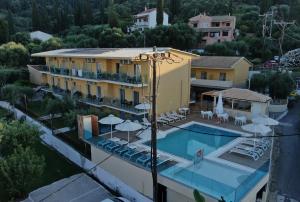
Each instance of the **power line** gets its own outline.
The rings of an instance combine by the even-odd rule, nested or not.
[[[281,135],[270,135],[256,136],[258,137],[252,136],[248,136],[236,135],[232,135],[218,134],[205,132],[197,131],[186,128],[184,128],[167,123],[165,124],[167,125],[178,129],[187,131],[204,135],[214,136],[229,137],[240,137],[252,139],[253,138],[271,138],[286,137],[290,137],[299,136],[300,138],[300,134],[296,133],[295,134]]]

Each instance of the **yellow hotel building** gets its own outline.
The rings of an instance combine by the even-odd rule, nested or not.
[[[117,110],[136,115],[141,115],[146,112],[137,110],[133,106],[143,102],[150,102],[152,75],[151,60],[140,60],[140,54],[146,54],[152,51],[152,48],[88,48],[84,49],[62,49],[32,54],[32,57],[40,57],[45,58],[45,65],[28,65],[31,82],[40,85],[48,86],[48,90],[59,95],[67,92],[71,95],[78,98],[79,101],[97,107],[108,107]],[[185,52],[170,48],[158,48],[158,51],[167,53],[175,61],[163,61],[158,64],[157,73],[157,78],[158,82],[157,89],[157,113],[159,113],[175,110],[183,106],[188,106],[190,101],[190,90],[191,60],[198,56]]]
[[[236,88],[245,88],[247,83],[249,71],[250,67],[254,65],[243,57],[214,56],[202,56],[192,61],[191,78],[191,96],[194,101],[199,101],[202,93],[209,91],[216,90],[222,90],[235,87]]]

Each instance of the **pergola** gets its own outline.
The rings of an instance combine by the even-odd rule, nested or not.
[[[248,119],[251,119],[253,114],[264,114],[268,113],[268,109],[269,103],[272,99],[270,97],[247,89],[235,88],[231,88],[229,89],[218,91],[212,91],[206,92],[201,95],[201,108],[202,106],[203,96],[210,96],[214,98],[213,105],[213,109],[214,111],[217,101],[217,97],[218,97],[221,92],[222,94],[224,106],[224,109],[229,115],[233,117],[239,114],[241,115],[245,115]]]

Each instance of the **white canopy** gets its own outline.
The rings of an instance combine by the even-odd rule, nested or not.
[[[266,116],[258,116],[260,117],[253,118],[252,121],[253,123],[258,124],[262,124],[268,126],[274,126],[279,124],[279,122],[277,120],[270,118]]]
[[[116,124],[116,128],[115,126],[116,130],[127,132],[128,132],[128,144],[129,142],[129,132],[132,131],[136,131],[142,128],[142,125],[138,123],[133,122],[129,120],[126,120],[126,121],[117,125]]]
[[[217,101],[216,112],[218,114],[222,114],[224,112],[223,108],[222,93],[219,93],[218,102]]]
[[[123,122],[124,120],[121,119],[111,114],[110,115],[99,120],[99,123],[107,125],[111,125],[111,139],[112,137],[112,125],[119,124]]]

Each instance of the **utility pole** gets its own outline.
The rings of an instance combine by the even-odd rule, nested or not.
[[[264,15],[258,15],[263,18],[263,21],[262,34],[264,41],[264,45],[265,43],[265,37],[268,36],[268,38],[271,38],[272,36],[273,23],[273,19],[275,7],[273,7],[272,6],[271,11],[269,11],[263,14]]]
[[[166,61],[170,64],[171,63],[180,63],[182,59],[180,57],[180,61],[175,61],[175,60],[171,58],[171,54],[168,50],[158,51],[156,47],[154,45],[152,53],[151,52],[140,54],[139,59],[141,61],[151,62],[152,66],[152,97],[151,95],[152,101],[151,99],[152,107],[151,128],[151,168],[153,184],[153,201],[156,202],[158,201],[158,193],[157,172],[157,129],[156,110],[157,86],[157,71],[158,63],[159,65],[162,61]],[[178,57],[179,56],[174,55],[174,57]],[[151,64],[150,67],[151,69]]]
[[[157,51],[156,47],[153,47],[153,53],[154,51],[153,58],[153,72],[152,77],[153,75],[152,82],[152,113],[151,132],[151,146],[152,150],[151,159],[152,163],[151,167],[153,182],[153,201],[156,202],[157,202],[158,193],[157,174],[157,131],[156,112],[156,76],[157,60],[158,54],[157,56]]]
[[[295,22],[296,21],[288,22],[282,20],[280,21],[274,21],[274,24],[279,26],[281,29],[281,37],[279,39],[279,45],[281,57],[283,55],[283,51],[282,48],[284,40],[285,33],[286,29],[289,25],[293,25]]]

